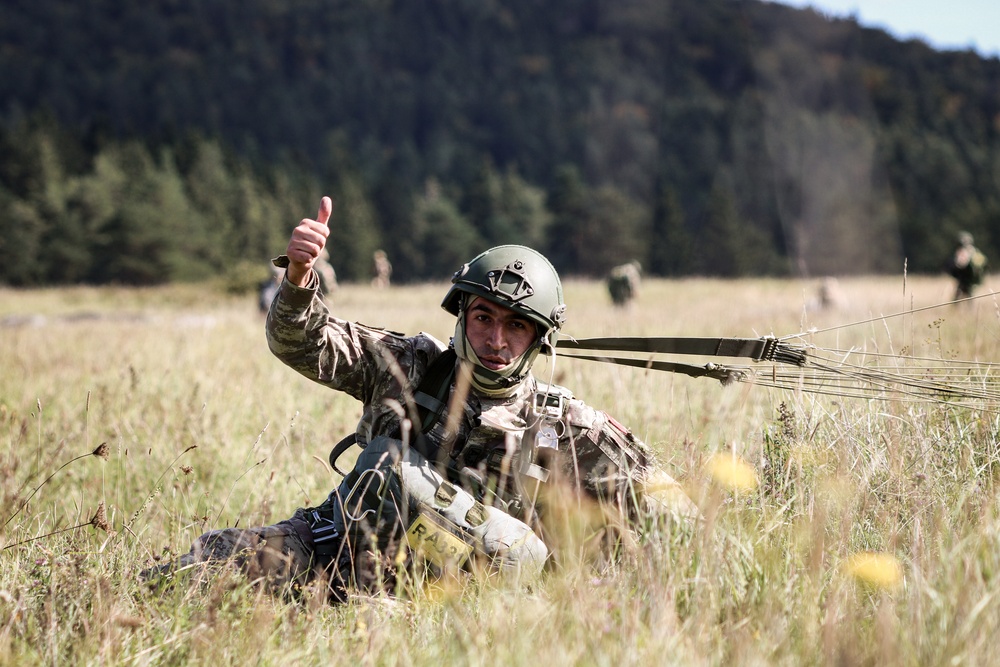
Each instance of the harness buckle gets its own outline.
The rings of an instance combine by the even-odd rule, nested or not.
[[[384,493],[386,481],[385,475],[378,467],[361,471],[356,482],[345,497],[343,503],[343,511],[347,518],[355,522],[360,522],[369,514],[376,514],[377,510],[371,507],[364,509],[362,505],[363,497],[372,487],[369,481],[362,489],[362,485],[368,477],[373,481],[377,479],[376,493],[380,496]],[[359,490],[361,494],[355,505],[355,510],[363,510],[356,516],[351,510],[350,502],[357,497]]]
[[[765,361],[773,361],[775,353],[778,347],[779,341],[775,336],[766,336],[759,339],[763,344],[759,354],[752,358],[756,362]]]
[[[562,418],[565,410],[565,399],[563,393],[550,391],[540,392],[535,392],[532,407],[533,415],[540,418],[558,420]]]

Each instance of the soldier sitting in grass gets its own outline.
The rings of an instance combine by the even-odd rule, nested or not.
[[[214,530],[197,539],[190,552],[175,562],[146,572],[146,576],[171,573],[182,567],[228,560],[274,586],[307,585],[338,600],[357,588],[391,587],[398,568],[408,562],[428,563],[436,570],[485,564],[487,570],[529,577],[539,573],[550,557],[551,534],[544,519],[553,506],[592,509],[607,526],[626,524],[649,515],[653,501],[643,488],[653,469],[647,447],[616,420],[573,397],[567,389],[539,381],[530,372],[538,354],[553,354],[566,311],[559,277],[544,255],[518,245],[495,247],[480,254],[456,272],[441,307],[457,317],[453,340],[448,346],[425,333],[410,337],[335,318],[317,293],[318,279],[313,265],[326,246],[332,201],[324,196],[316,219],[305,219],[294,229],[285,254],[274,261],[287,272],[267,317],[266,332],[271,351],[288,366],[321,385],[350,394],[364,404],[364,412],[352,438],[362,449],[354,467],[320,506],[295,510],[293,517],[269,527]],[[668,476],[656,473],[661,490],[664,482],[679,514],[692,515],[695,507]],[[552,495],[555,488],[569,495]]]

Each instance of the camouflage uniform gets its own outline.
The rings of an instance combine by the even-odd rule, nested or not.
[[[266,315],[270,308],[271,303],[277,294],[284,275],[284,269],[271,265],[270,270],[271,274],[269,278],[260,283],[258,291],[258,305],[260,313]]]
[[[967,232],[961,232],[958,237],[958,244],[952,256],[946,266],[946,271],[956,280],[955,301],[972,297],[975,288],[982,282],[987,262],[984,254],[973,245],[973,236]]]
[[[318,295],[315,274],[305,289],[284,281],[265,324],[270,349],[280,360],[309,379],[353,396],[365,405],[355,436],[363,451],[354,469],[320,507],[299,509],[290,520],[266,528],[214,531],[201,537],[183,561],[187,563],[226,558],[240,550],[249,555],[238,562],[252,571],[264,561],[280,565],[268,579],[277,584],[306,581],[320,573],[337,583],[335,593],[365,577],[358,559],[375,545],[384,567],[396,561],[395,556],[411,518],[420,512],[442,515],[480,552],[490,556],[503,569],[529,564],[531,571],[539,571],[549,552],[536,533],[543,532],[544,509],[524,492],[528,486],[547,479],[595,500],[595,504],[633,518],[641,508],[640,482],[650,461],[646,446],[612,418],[572,397],[564,388],[544,385],[529,375],[512,396],[494,399],[469,390],[460,417],[448,421],[447,412],[417,440],[410,429],[414,389],[447,346],[426,333],[408,336],[335,318]],[[533,404],[537,396],[548,398],[554,412],[542,420]]]
[[[610,296],[614,304],[618,306],[626,306],[637,297],[641,280],[641,267],[638,262],[634,261],[613,268],[609,274],[606,281]]]
[[[390,286],[392,267],[389,261],[386,253],[382,250],[376,250],[373,254],[373,265],[374,275],[371,282],[372,287],[383,289]]]

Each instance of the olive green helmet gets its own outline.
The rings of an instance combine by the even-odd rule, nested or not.
[[[468,294],[481,297],[512,310],[526,317],[538,325],[540,338],[546,346],[550,344],[549,335],[560,328],[565,320],[565,305],[559,276],[547,258],[533,249],[518,245],[501,245],[485,251],[460,268],[452,277],[452,285],[442,303],[442,307],[448,312],[457,316],[462,306],[462,294]]]

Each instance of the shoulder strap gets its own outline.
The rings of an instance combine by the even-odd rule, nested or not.
[[[420,432],[425,433],[431,429],[446,408],[446,401],[454,378],[457,355],[453,348],[449,347],[429,366],[414,394],[414,401],[417,406],[419,420],[421,425]]]
[[[420,433],[425,433],[432,428],[446,408],[446,400],[454,377],[457,355],[452,347],[443,352],[430,364],[414,394],[420,426]],[[346,473],[338,469],[337,462],[343,453],[357,442],[356,433],[351,433],[335,445],[329,454],[329,462],[334,471],[346,477]]]
[[[345,478],[348,474],[337,467],[337,462],[343,453],[357,442],[357,438],[356,433],[352,433],[346,436],[333,447],[329,455],[329,462],[333,470]]]

